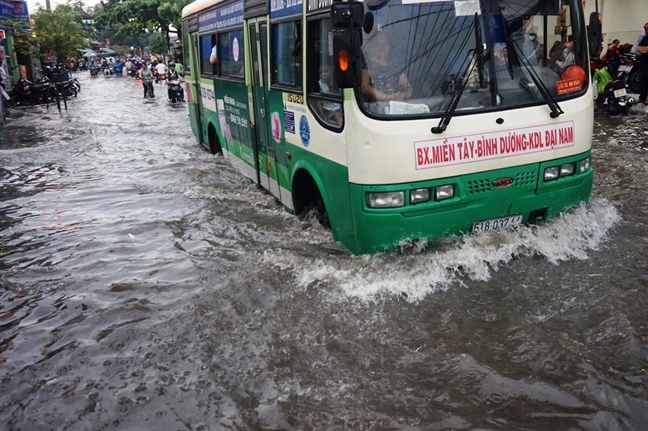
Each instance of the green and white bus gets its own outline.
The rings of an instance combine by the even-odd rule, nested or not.
[[[182,34],[190,123],[197,140],[215,154],[221,153],[249,179],[276,197],[290,213],[299,214],[318,208],[331,228],[335,239],[356,255],[394,248],[406,241],[503,228],[540,221],[588,199],[593,185],[590,155],[593,120],[593,93],[588,72],[587,37],[581,0],[376,0],[336,2],[321,0],[199,0],[184,7]]]

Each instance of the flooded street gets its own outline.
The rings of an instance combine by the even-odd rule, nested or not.
[[[63,113],[42,106],[24,109],[0,129],[0,430],[61,430],[565,430],[606,431],[648,429],[648,115],[637,111],[625,119],[597,115],[593,156],[595,175],[592,201],[539,227],[410,245],[398,253],[350,257],[325,229],[289,215],[270,197],[249,184],[225,159],[213,156],[196,143],[189,126],[186,105],[173,106],[164,100],[165,88],[156,85],[156,99],[145,104],[141,89],[131,78],[91,78],[81,72],[82,91]]]

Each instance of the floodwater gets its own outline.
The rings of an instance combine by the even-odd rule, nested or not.
[[[0,131],[0,430],[567,430],[604,431],[648,429],[648,132],[645,114],[637,111],[627,118],[597,117],[594,148],[595,185],[591,202],[536,228],[407,245],[399,252],[357,257],[346,254],[325,229],[287,214],[272,198],[251,186],[228,162],[198,147],[189,129],[186,106],[172,106],[163,99],[164,87],[156,87],[157,99],[146,104],[133,79],[91,78],[81,73],[82,91],[66,113],[40,107],[21,110]]]

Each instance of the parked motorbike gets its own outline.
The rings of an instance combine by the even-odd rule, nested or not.
[[[184,92],[179,79],[171,79],[168,83],[168,96],[169,100],[173,103],[180,102],[184,102]]]
[[[70,81],[72,85],[73,85],[77,92],[80,92],[81,90],[81,85],[77,78],[71,78]]]
[[[626,53],[628,54],[623,54],[624,62],[619,68],[619,77],[623,78],[628,86],[629,90],[634,93],[641,93],[641,86],[639,70],[640,66],[636,55],[631,53]]]
[[[610,115],[617,115],[621,114],[625,116],[628,115],[630,108],[635,102],[634,98],[627,95],[627,85],[623,79],[616,79],[605,87],[605,90],[603,96],[603,109]]]
[[[10,105],[34,104],[47,103],[50,101],[50,83],[38,84],[28,83],[24,78],[20,78],[9,94],[10,96]]]

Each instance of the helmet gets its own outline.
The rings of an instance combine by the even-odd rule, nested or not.
[[[582,67],[573,65],[568,67],[562,72],[561,77],[564,80],[577,79],[581,81],[581,84],[586,81],[586,73]]]
[[[648,27],[648,23],[647,21],[644,25],[644,29],[646,27]]]
[[[564,47],[567,48],[573,48],[573,42],[567,41],[566,43],[565,41]]]
[[[175,66],[175,62],[171,61],[171,63],[170,61],[168,65],[169,67],[173,67]]]

